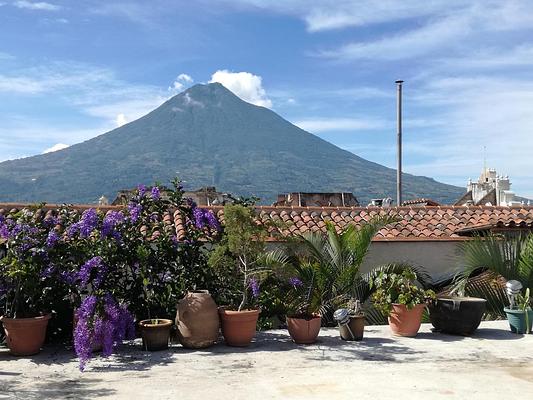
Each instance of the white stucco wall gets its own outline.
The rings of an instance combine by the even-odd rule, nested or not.
[[[372,268],[380,265],[395,262],[405,262],[417,266],[423,266],[434,279],[438,279],[451,273],[456,273],[460,268],[461,263],[458,253],[458,246],[461,242],[453,241],[392,241],[388,242],[384,241],[377,241],[372,243],[368,254],[363,264],[363,271],[367,271]]]

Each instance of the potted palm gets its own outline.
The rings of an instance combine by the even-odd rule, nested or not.
[[[422,314],[427,304],[436,298],[435,293],[431,290],[425,290],[419,287],[416,283],[416,273],[409,269],[405,269],[400,273],[391,273],[381,272],[372,282],[372,286],[376,289],[372,296],[372,300],[375,307],[385,315],[388,315],[388,321],[393,334],[401,336],[413,337],[417,334],[421,324]]]
[[[51,309],[53,301],[52,296],[53,278],[50,273],[49,252],[59,237],[52,223],[40,219],[37,214],[41,207],[37,206],[29,209],[17,211],[6,216],[0,215],[0,240],[6,248],[5,256],[0,260],[0,299],[2,303],[3,314],[0,319],[3,324],[9,349],[12,355],[23,356],[32,355],[38,353],[44,342]]]
[[[531,333],[533,322],[532,300],[530,296],[530,289],[527,287],[524,294],[520,294],[516,297],[516,301],[508,307],[503,308],[509,322],[511,331],[518,334]]]
[[[265,254],[265,239],[268,233],[265,228],[255,222],[256,215],[253,207],[242,204],[232,204],[224,206],[224,225],[222,237],[210,256],[209,262],[217,271],[220,276],[226,277],[218,297],[227,305],[219,308],[219,312],[223,336],[227,345],[243,347],[249,345],[255,335],[257,323],[260,311],[256,304],[259,293],[260,282],[271,271],[267,266]]]
[[[297,337],[296,329],[300,327],[305,331],[318,335],[319,321],[326,324],[333,324],[333,312],[339,305],[345,305],[348,300],[357,298],[364,302],[369,296],[371,291],[368,284],[369,274],[361,275],[360,268],[375,234],[386,225],[398,221],[394,215],[385,215],[376,217],[359,227],[348,225],[339,233],[331,223],[326,223],[326,232],[307,233],[300,236],[298,240],[285,248],[286,263],[293,268],[289,297],[287,313],[287,324],[295,342],[313,342],[317,336],[300,339],[301,335]],[[387,270],[401,267],[389,266]]]

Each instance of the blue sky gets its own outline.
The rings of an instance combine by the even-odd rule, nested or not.
[[[533,1],[452,1],[286,0],[112,1],[0,1],[0,161],[38,154],[47,150],[83,141],[137,118],[194,83],[219,81],[248,102],[269,107],[295,124],[365,158],[394,168],[395,164],[395,79],[404,79],[404,171],[433,177],[441,181],[464,186],[468,178],[477,178],[483,166],[483,149],[486,145],[487,165],[511,177],[516,194],[533,198]]]

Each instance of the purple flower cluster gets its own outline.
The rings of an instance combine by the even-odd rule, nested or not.
[[[128,205],[129,219],[130,217],[131,222],[136,223],[139,218],[141,214],[142,210],[142,206],[139,204],[135,204],[137,203],[130,202]]]
[[[140,197],[144,197],[145,193],[146,193],[146,189],[145,185],[141,184],[137,187],[138,192],[138,196]]]
[[[207,228],[212,229],[218,231],[221,229],[219,222],[213,213],[209,210],[195,207],[193,210],[194,222],[196,228],[201,229]]]
[[[120,211],[109,211],[104,218],[102,225],[101,234],[102,237],[113,236],[116,240],[120,240],[121,238],[120,232],[119,232],[114,229],[124,221],[124,214]]]
[[[255,298],[258,298],[260,293],[259,283],[257,279],[252,277],[253,278],[249,278],[248,283],[248,285],[252,292],[252,296]]]
[[[81,238],[87,238],[91,233],[98,225],[98,217],[97,213],[95,209],[91,208],[84,211],[81,218],[79,222],[73,224],[68,228],[67,235],[71,238],[78,233]]]
[[[295,288],[299,287],[303,285],[303,282],[297,277],[292,277],[288,279],[289,283],[290,284]]]
[[[159,200],[160,198],[160,190],[157,186],[153,186],[151,190],[151,196],[153,200]]]
[[[92,271],[96,269],[96,276],[93,282],[94,289],[98,289],[100,287],[108,273],[108,267],[103,261],[101,257],[97,256],[90,259],[81,267],[77,277],[80,281],[82,286],[87,286],[90,280]]]
[[[134,318],[124,305],[119,305],[108,292],[103,297],[88,296],[82,303],[76,314],[77,318],[77,322],[74,334],[74,345],[76,353],[79,357],[80,369],[82,372],[92,355],[93,348],[97,345],[102,345],[102,353],[105,357],[111,355],[116,345],[126,339],[133,339],[135,336],[135,331]]]
[[[55,244],[59,241],[60,237],[56,231],[54,230],[50,230],[46,239],[45,244],[47,248],[51,248],[55,246]]]

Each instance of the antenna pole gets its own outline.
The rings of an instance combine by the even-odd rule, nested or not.
[[[401,207],[402,201],[402,88],[403,80],[398,80],[394,82],[397,84],[397,148],[398,152],[397,163],[397,205]]]

